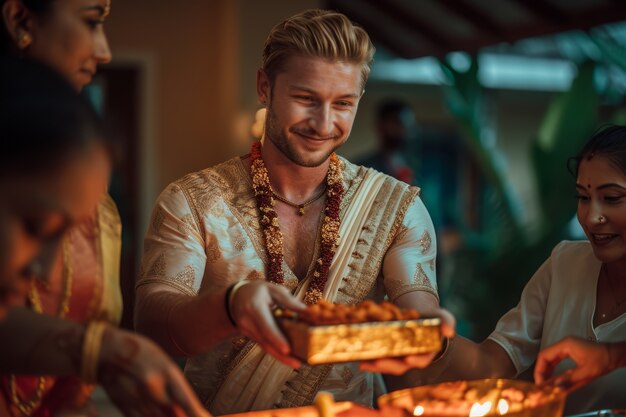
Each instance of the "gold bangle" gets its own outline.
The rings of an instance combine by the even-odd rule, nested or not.
[[[83,341],[81,372],[81,378],[87,383],[91,384],[96,383],[98,366],[103,334],[108,325],[108,324],[102,321],[93,321],[88,324]]]
[[[227,313],[232,322],[236,326],[236,322],[235,322],[232,310],[232,303],[238,290],[245,286],[253,281],[247,280],[243,280],[234,284],[229,290],[226,308],[227,309]]]

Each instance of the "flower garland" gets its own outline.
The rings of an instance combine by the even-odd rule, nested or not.
[[[330,157],[329,169],[326,177],[327,185],[326,193],[327,197],[324,216],[321,229],[321,245],[320,256],[315,262],[315,268],[313,276],[304,298],[304,302],[309,305],[317,303],[322,297],[328,277],[329,269],[339,242],[339,229],[341,221],[339,216],[340,206],[344,193],[342,178],[341,162],[334,152]],[[284,239],[274,207],[275,202],[267,170],[261,155],[261,142],[255,141],[251,149],[251,170],[253,189],[259,211],[261,216],[260,221],[263,231],[263,235],[269,260],[268,276],[270,281],[279,284],[284,284],[284,274],[282,268]]]

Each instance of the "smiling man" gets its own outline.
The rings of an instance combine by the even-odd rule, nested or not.
[[[137,322],[139,329],[151,335],[170,351],[189,356],[185,372],[202,401],[215,414],[311,404],[318,390],[331,391],[337,400],[351,400],[367,406],[374,404],[375,375],[363,372],[354,363],[313,367],[303,366],[292,356],[269,311],[272,304],[298,299],[309,305],[323,299],[336,303],[354,304],[365,299],[381,300],[386,296],[401,307],[413,307],[429,315],[440,315],[435,276],[436,245],[432,222],[418,195],[420,190],[368,168],[357,166],[334,154],[348,139],[370,69],[374,49],[366,32],[339,13],[312,9],[292,17],[274,27],[264,45],[262,65],[257,74],[257,98],[267,108],[263,140],[253,144],[250,154],[184,177],[168,186],[157,201],[146,240],[142,275],[137,284]],[[204,299],[227,287],[225,307],[232,324],[226,331]],[[226,342],[213,347],[217,334],[233,336]],[[287,289],[294,295],[277,299],[276,288]],[[260,286],[267,285],[265,293],[258,295]],[[453,325],[444,329],[451,335]],[[425,356],[424,366],[433,356]]]

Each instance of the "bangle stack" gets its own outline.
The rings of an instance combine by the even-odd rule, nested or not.
[[[81,378],[87,383],[92,384],[96,383],[98,366],[103,334],[108,325],[108,324],[102,321],[93,321],[88,324],[83,341],[81,372]]]
[[[232,311],[232,303],[238,290],[244,286],[250,283],[250,281],[246,280],[236,282],[228,287],[225,293],[225,309],[229,320],[234,327],[237,327],[237,324],[234,318]]]

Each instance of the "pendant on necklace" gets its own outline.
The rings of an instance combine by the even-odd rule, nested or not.
[[[298,214],[301,216],[304,216],[305,212],[304,210],[304,206],[300,206],[298,210]]]

